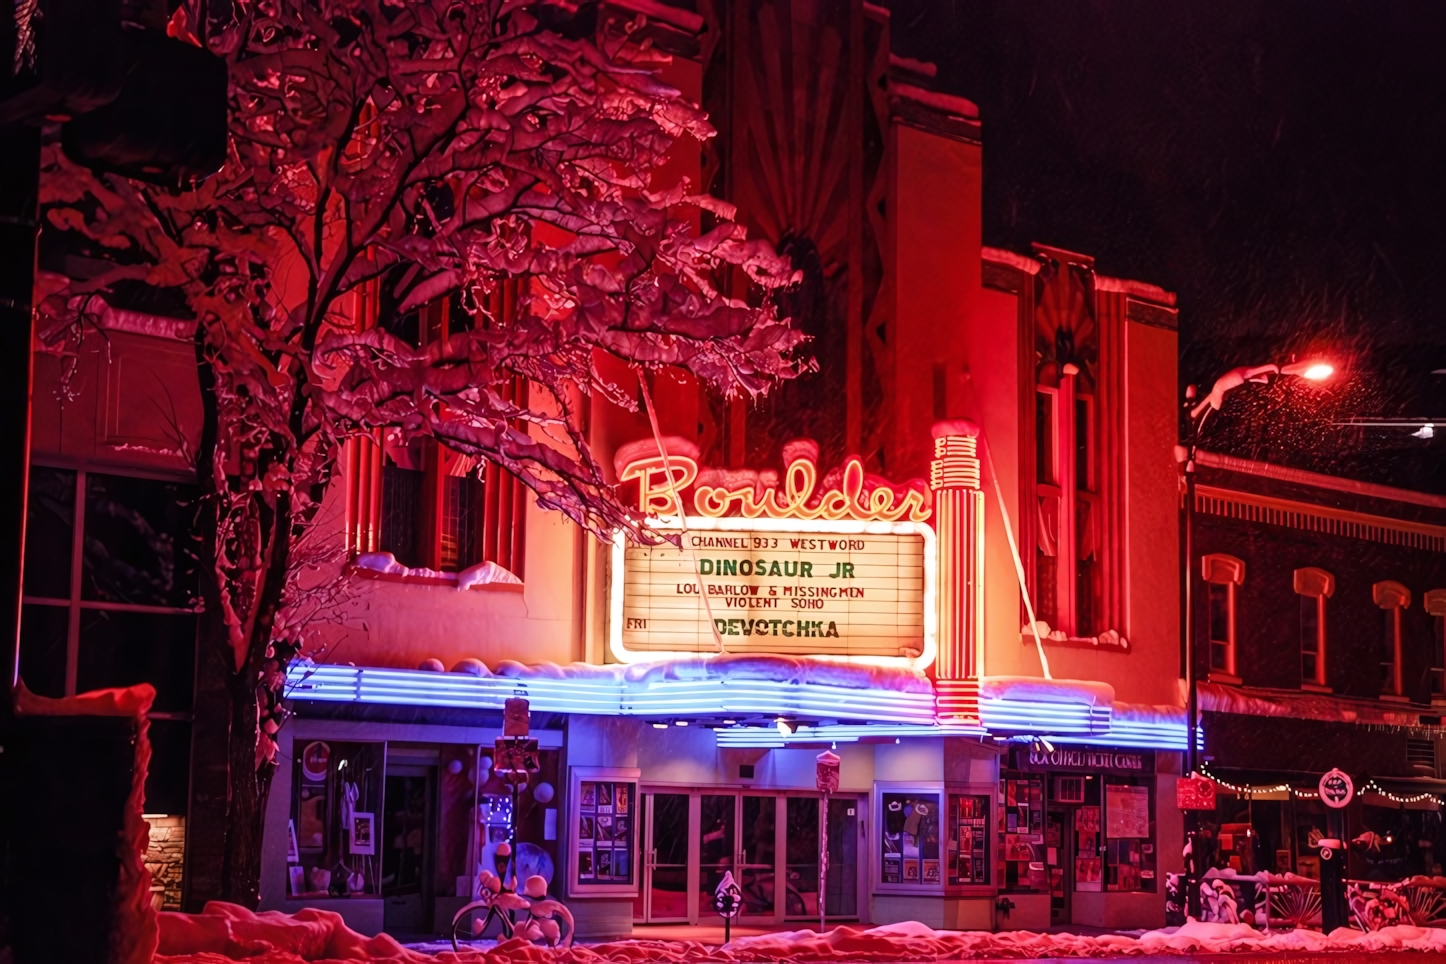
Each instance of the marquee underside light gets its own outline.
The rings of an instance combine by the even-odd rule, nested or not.
[[[887,689],[859,689],[816,683],[739,678],[728,679],[624,681],[615,677],[569,678],[488,676],[296,663],[288,669],[286,696],[293,699],[329,702],[448,707],[500,711],[509,697],[526,697],[535,711],[592,715],[654,717],[792,716],[875,720],[900,723],[931,724],[934,718],[934,698],[932,692],[909,692]]]
[[[828,742],[956,736],[976,738],[999,733],[1026,734],[1069,745],[1084,744],[1183,751],[1187,740],[1184,719],[1141,721],[1119,718],[1107,706],[1041,701],[981,699],[981,724],[937,723],[932,693],[877,688],[862,689],[786,680],[728,679],[627,681],[617,677],[582,678],[477,676],[466,674],[295,663],[288,669],[287,698],[323,702],[446,707],[500,711],[509,697],[526,697],[534,710],[585,715],[696,718],[756,717],[800,719],[795,732],[786,735],[775,726],[734,726],[716,730],[719,746],[773,748]],[[869,720],[866,724],[807,722],[815,720]]]
[[[937,556],[934,530],[923,522],[688,516],[685,531],[676,517],[648,520],[651,528],[685,537],[684,548],[634,546],[619,532],[613,543],[609,609],[609,647],[614,658],[622,663],[706,657],[719,653],[719,638],[727,652],[820,656],[854,663],[924,670],[937,658]]]

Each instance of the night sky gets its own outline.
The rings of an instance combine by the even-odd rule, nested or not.
[[[1312,0],[889,0],[896,52],[938,64],[940,88],[974,99],[982,111],[985,151],[985,244],[1025,251],[1033,240],[1093,254],[1100,272],[1158,283],[1180,295],[1182,376],[1207,384],[1225,368],[1324,353],[1348,371],[1327,389],[1303,391],[1299,382],[1238,390],[1207,437],[1207,446],[1285,464],[1446,493],[1446,424],[1429,443],[1400,430],[1364,432],[1331,424],[1348,416],[1446,417],[1446,357],[1446,3]]]

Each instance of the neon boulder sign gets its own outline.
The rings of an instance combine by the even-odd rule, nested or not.
[[[785,471],[700,469],[697,448],[685,439],[664,439],[669,452],[666,460],[651,439],[621,447],[616,461],[619,480],[623,483],[637,482],[637,509],[650,516],[675,516],[681,513],[676,499],[691,494],[691,514],[713,519],[727,517],[840,521],[844,520],[926,522],[930,517],[930,492],[920,479],[899,486],[865,472],[861,459],[850,455],[839,468],[820,479],[818,465],[819,446],[811,440],[796,440],[783,446]]]
[[[614,658],[626,662],[745,652],[813,656],[921,669],[933,663],[937,652],[936,551],[929,490],[922,480],[899,485],[865,474],[861,461],[853,457],[821,478],[816,443],[795,441],[784,447],[784,471],[700,469],[697,448],[683,439],[666,439],[667,461],[651,440],[621,447],[616,462],[619,480],[636,486],[636,504],[652,528],[680,536],[678,545],[641,546],[619,533],[613,546],[609,642]]]

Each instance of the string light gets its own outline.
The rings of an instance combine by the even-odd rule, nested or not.
[[[1200,767],[1200,773],[1221,787],[1238,795],[1249,796],[1264,794],[1286,793],[1300,799],[1319,799],[1320,794],[1316,791],[1293,787],[1286,782],[1268,786],[1254,786],[1233,784],[1209,772],[1203,763]],[[1371,778],[1361,788],[1362,793],[1372,793],[1385,798],[1399,805],[1405,805],[1427,801],[1431,801],[1440,805],[1444,803],[1442,796],[1431,792],[1403,795],[1392,793]]]
[[[1431,800],[1439,805],[1442,801],[1437,794],[1426,792],[1405,796],[1394,794],[1384,789],[1373,779],[1369,779],[1362,789],[1363,792],[1371,792],[1384,797],[1395,803],[1403,805]]]
[[[1220,786],[1238,795],[1251,796],[1259,794],[1287,793],[1302,799],[1319,799],[1319,792],[1295,788],[1286,782],[1270,786],[1253,786],[1233,784],[1218,777],[1208,771],[1203,763],[1199,766],[1201,774]]]

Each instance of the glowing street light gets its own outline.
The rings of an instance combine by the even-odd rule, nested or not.
[[[1313,381],[1320,381],[1330,378],[1334,373],[1334,367],[1327,362],[1313,362],[1303,363],[1304,369],[1298,372],[1294,371],[1297,365],[1282,366],[1281,374],[1298,374],[1305,379]]]
[[[1192,422],[1199,420],[1192,434],[1197,436],[1210,412],[1220,410],[1226,394],[1246,383],[1267,384],[1276,376],[1295,376],[1311,381],[1322,381],[1331,377],[1335,371],[1334,366],[1322,360],[1316,359],[1280,365],[1243,366],[1232,369],[1218,378],[1207,395],[1191,409],[1190,415]],[[1187,388],[1187,400],[1194,397],[1195,389],[1193,385]]]

